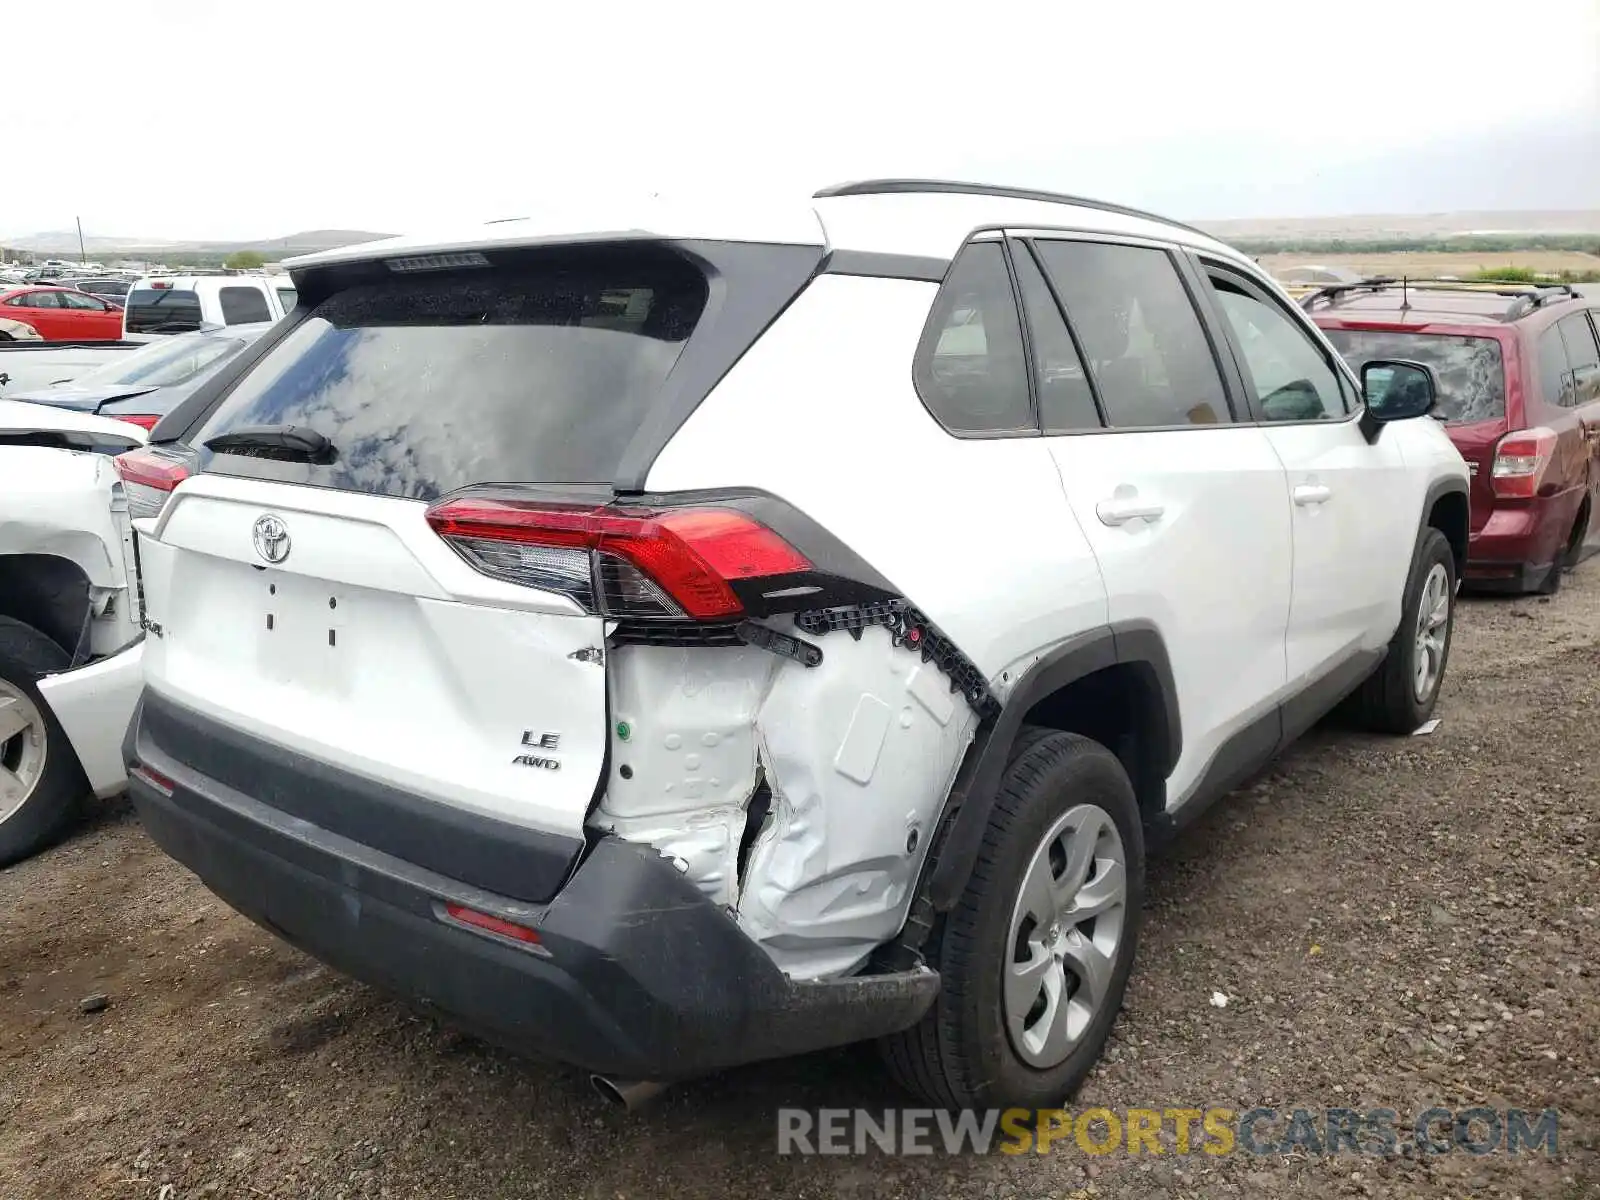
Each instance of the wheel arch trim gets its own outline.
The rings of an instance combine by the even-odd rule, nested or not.
[[[1170,659],[1159,631],[1146,621],[1108,624],[1073,636],[1040,657],[1017,679],[997,716],[980,728],[961,765],[946,804],[945,830],[924,888],[936,911],[948,911],[962,894],[970,877],[1014,742],[1026,716],[1041,700],[1084,678],[1116,665],[1139,666],[1151,672],[1160,700],[1148,749],[1163,780],[1169,775],[1181,751],[1181,723]]]

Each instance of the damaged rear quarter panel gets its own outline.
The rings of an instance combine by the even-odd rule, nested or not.
[[[127,582],[121,549],[124,537],[111,511],[113,489],[120,485],[109,456],[44,447],[0,447],[0,555],[37,554],[64,558],[79,566],[94,587],[121,589]]]
[[[976,715],[939,669],[912,650],[895,647],[887,629],[869,627],[858,641],[843,633],[822,638],[824,661],[814,669],[753,649],[619,646],[610,657],[614,721],[610,780],[594,822],[626,839],[650,844],[672,860],[703,893],[732,910],[741,928],[792,978],[830,978],[859,968],[876,946],[893,937],[901,927],[943,801],[976,725]],[[738,852],[752,814],[749,803],[764,779],[772,797],[741,877]]]
[[[1109,609],[1096,561],[1069,505],[1043,438],[954,438],[936,423],[913,388],[912,365],[938,285],[917,280],[818,276],[717,385],[653,462],[646,485],[650,494],[757,487],[798,510],[867,562],[950,639],[1002,701],[1019,672],[1071,631],[1103,626]],[[734,910],[740,925],[794,979],[848,974],[902,927],[919,871],[977,718],[939,670],[876,626],[855,641],[845,632],[800,636],[821,645],[824,661],[811,670],[784,659],[754,671],[753,755],[772,790],[771,809],[740,880],[730,795],[754,792],[757,767],[734,789],[723,778],[719,812],[652,810],[656,824],[647,841],[669,855],[692,820],[721,824],[717,876],[688,874]],[[634,691],[630,718],[647,727],[653,708],[642,689]],[[613,660],[613,696],[628,691],[628,659]],[[628,809],[624,793],[614,789],[604,803],[613,813]],[[665,668],[651,687],[676,687]],[[676,730],[686,746],[695,731]]]
[[[781,663],[776,657],[758,649],[621,646],[609,651],[607,667],[612,721],[608,787],[592,822],[630,841],[650,844],[676,864],[712,900],[731,909],[738,901],[737,856],[746,821],[746,808],[757,786],[756,724],[761,705]]]

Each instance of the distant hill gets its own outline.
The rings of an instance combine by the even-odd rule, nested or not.
[[[1422,214],[1405,214],[1210,220],[1195,222],[1198,226],[1225,241],[1363,239],[1423,239],[1491,235],[1547,235],[1600,233],[1600,210],[1449,212]]]
[[[387,238],[393,234],[353,230],[314,230],[296,233],[280,238],[232,242],[212,242],[194,243],[182,248],[197,252],[226,254],[244,250],[254,250],[270,257],[285,257]]]
[[[1203,220],[1195,224],[1225,241],[1248,243],[1315,243],[1334,240],[1427,242],[1436,239],[1488,237],[1508,239],[1600,234],[1600,210],[1461,212]],[[389,237],[386,233],[345,229],[317,229],[271,238],[230,241],[185,241],[133,237],[85,236],[85,249],[92,258],[123,257],[172,260],[182,258],[220,258],[240,250],[256,251],[271,260]],[[68,230],[0,237],[0,246],[34,255],[76,257],[79,249],[76,231]]]
[[[281,237],[238,241],[180,241],[131,237],[85,236],[83,246],[91,257],[156,257],[179,254],[224,255],[242,250],[253,250],[274,259],[384,238],[390,234],[353,230],[323,229],[298,232]],[[49,231],[25,235],[0,236],[0,245],[37,255],[78,256],[79,244],[76,231]]]

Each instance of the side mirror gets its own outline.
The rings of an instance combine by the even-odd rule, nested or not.
[[[1425,364],[1402,360],[1372,360],[1363,365],[1360,372],[1365,408],[1359,423],[1368,443],[1375,441],[1383,425],[1393,421],[1410,419],[1427,415],[1433,410],[1437,396],[1437,384],[1432,369]]]

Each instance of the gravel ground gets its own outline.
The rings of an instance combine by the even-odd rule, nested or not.
[[[1600,562],[1587,564],[1556,599],[1465,603],[1436,733],[1397,741],[1318,729],[1269,773],[1223,802],[1151,866],[1150,910],[1127,1005],[1105,1059],[1076,1101],[1079,1107],[1389,1107],[1403,1114],[1480,1104],[1561,1110],[1558,1156],[1086,1156],[1066,1140],[1047,1156],[780,1157],[775,1153],[778,1106],[881,1108],[897,1101],[870,1053],[847,1051],[745,1070],[675,1089],[634,1116],[600,1107],[576,1071],[501,1054],[322,969],[235,915],[147,842],[127,806],[114,803],[64,846],[0,875],[0,1197],[424,1197],[905,1196],[1061,1197],[1386,1196],[1600,1197]],[[100,992],[109,1003],[85,1014],[79,1001]]]

